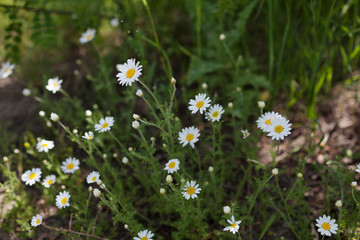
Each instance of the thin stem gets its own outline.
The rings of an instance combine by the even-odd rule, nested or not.
[[[159,129],[164,132],[167,132],[165,130],[156,124],[149,122],[148,122],[144,120],[140,119],[137,121],[139,121],[145,124],[146,125],[153,126]]]
[[[104,238],[97,236],[93,234],[89,234],[75,231],[68,229],[58,228],[46,225],[45,223],[42,223],[42,227],[43,226],[48,229],[56,231],[65,232],[79,235],[84,236],[90,237],[98,239],[104,239],[104,240],[107,238]]]
[[[159,108],[160,106],[160,105],[157,99],[150,89],[140,80],[138,80],[138,81],[149,93],[152,97],[156,103]]]
[[[197,157],[197,160],[200,173],[201,171],[201,160],[200,155],[196,147],[194,147]]]
[[[121,147],[126,153],[127,151],[127,150],[123,144],[118,140],[119,139],[115,137],[111,131],[109,131],[110,134],[114,139]]]
[[[197,43],[197,55],[200,59],[201,57],[201,16],[202,0],[196,0],[196,25]]]

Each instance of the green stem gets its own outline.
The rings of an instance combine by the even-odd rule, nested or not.
[[[197,55],[200,59],[201,57],[201,16],[202,0],[196,0],[196,25],[197,43]]]

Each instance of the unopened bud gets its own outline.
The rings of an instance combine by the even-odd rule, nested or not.
[[[234,103],[230,102],[229,101],[228,106],[231,110],[233,108],[233,104]]]
[[[107,158],[107,154],[105,152],[102,156],[104,159]]]
[[[103,183],[101,179],[98,179],[96,182],[98,186],[99,184],[99,186]]]
[[[260,109],[264,109],[265,107],[265,102],[263,101],[258,101],[258,106]]]
[[[139,120],[140,118],[140,116],[136,114],[133,114],[133,119],[135,120]]]
[[[73,133],[76,134],[78,134],[78,130],[77,129],[73,129]]]
[[[302,173],[298,173],[297,176],[297,178],[303,178],[303,174]]]
[[[143,93],[141,89],[139,89],[136,91],[136,95],[139,97],[143,97]]]
[[[209,166],[208,170],[211,174],[214,170],[215,169],[211,166]]]
[[[99,189],[95,188],[93,191],[94,196],[97,198],[99,198],[101,195],[101,191]]]
[[[165,148],[167,148],[167,144],[163,143],[163,148],[167,149]]]
[[[18,149],[14,149],[14,153],[17,154],[21,153],[20,152],[20,150]]]
[[[176,79],[173,77],[172,76],[171,83],[171,84],[175,85],[176,83]]]
[[[61,185],[61,189],[64,190],[66,189],[66,186],[65,185]]]
[[[207,83],[202,83],[202,87],[205,91],[206,89],[207,91],[208,87]]]
[[[276,176],[277,174],[278,176],[278,170],[279,169],[276,168],[272,169],[272,174]]]
[[[354,180],[351,184],[351,187],[355,188],[357,186],[357,182],[355,181]]]
[[[128,224],[125,224],[124,227],[126,229],[130,228],[129,227]]]
[[[160,194],[163,195],[167,192],[166,191],[164,188],[160,188]]]
[[[43,111],[39,111],[39,115],[42,117],[46,116],[45,115],[45,112]]]
[[[183,178],[182,177],[180,181],[182,182],[180,183],[183,183],[185,182],[185,179]]]
[[[228,206],[224,206],[223,209],[224,213],[226,214],[230,214],[231,210],[232,209]]]
[[[92,111],[90,110],[86,110],[85,113],[86,117],[91,117],[92,115]]]
[[[46,123],[47,127],[51,127],[52,125],[50,121],[47,121]]]
[[[340,200],[336,201],[335,206],[339,208],[343,207],[342,206],[342,202],[343,201]]]
[[[133,151],[133,149],[134,148],[130,147],[128,149],[129,152]]]
[[[123,157],[122,159],[122,163],[127,164],[128,164],[129,161],[127,157]]]
[[[55,113],[51,113],[50,117],[50,121],[51,120],[55,122],[59,121],[60,120],[59,116]]]
[[[155,137],[151,137],[150,139],[153,143],[155,141]]]
[[[173,179],[171,175],[167,175],[166,180],[167,183],[172,183],[173,181]]]
[[[9,162],[9,160],[7,156],[4,156],[3,159],[4,163],[5,163]]]
[[[31,94],[31,90],[27,88],[24,88],[22,91],[23,96],[30,96]]]
[[[90,186],[88,189],[89,192],[92,192],[93,190],[94,189]]]
[[[117,158],[117,153],[113,153],[113,158]]]
[[[225,34],[220,34],[219,37],[220,41],[224,41],[226,38]]]
[[[132,122],[132,127],[136,130],[138,130],[140,127],[140,123],[139,122],[135,120],[135,121]]]

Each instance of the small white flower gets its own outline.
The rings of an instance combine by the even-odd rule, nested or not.
[[[190,144],[193,149],[194,147],[194,143],[195,143],[200,139],[198,139],[200,135],[199,130],[199,129],[192,126],[191,127],[183,128],[181,132],[179,132],[179,136],[178,139],[183,146],[183,147],[187,145],[188,144]]]
[[[88,131],[90,132],[85,132],[83,136],[81,137],[88,140],[92,140],[94,137],[94,135],[92,131]]]
[[[201,190],[201,188],[199,188],[199,184],[196,184],[196,182],[192,180],[190,181],[188,181],[183,189],[183,190],[182,194],[188,201],[191,197],[192,199],[197,198],[197,194],[199,194]]]
[[[267,136],[272,137],[272,140],[279,140],[279,139],[283,140],[285,136],[288,136],[291,132],[291,123],[288,122],[290,121],[282,117],[276,117],[272,120],[272,124],[268,125],[265,131],[268,132]]]
[[[48,79],[48,82],[46,86],[46,89],[54,93],[54,94],[61,89],[61,83],[64,81],[62,80],[57,77],[53,78]]]
[[[164,170],[167,170],[169,174],[171,174],[179,170],[180,161],[177,159],[173,159],[169,160],[166,164],[166,168],[165,166]]]
[[[95,188],[93,191],[94,196],[97,198],[99,198],[101,195],[101,191],[99,189]]]
[[[260,109],[264,109],[265,107],[265,102],[263,101],[258,101],[258,106]]]
[[[136,92],[136,96],[141,97],[143,97],[143,93],[141,89],[138,89]]]
[[[31,186],[37,182],[39,182],[41,177],[42,172],[40,168],[32,168],[31,170],[27,170],[26,172],[22,174],[21,179],[26,185],[30,185]]]
[[[55,146],[53,141],[47,140],[42,140],[37,143],[37,147],[36,147],[39,152],[47,152]]]
[[[31,222],[31,226],[35,227],[40,225],[42,222],[42,216],[40,214],[36,214],[38,215],[33,216]]]
[[[56,197],[56,206],[59,208],[64,208],[70,206],[69,201],[69,200],[71,196],[68,191],[62,191],[64,192],[60,192]]]
[[[97,124],[95,124],[95,130],[99,132],[106,132],[110,130],[114,123],[114,118],[110,116],[111,117],[105,117],[105,120],[104,118],[100,119],[99,123]]]
[[[132,122],[132,127],[136,130],[138,130],[140,127],[140,123],[139,122],[135,120],[135,121]]]
[[[224,206],[223,209],[224,213],[226,214],[230,214],[231,210],[232,209],[228,206]]]
[[[63,173],[74,173],[75,171],[79,169],[79,167],[80,161],[78,159],[69,157],[64,161],[62,163],[61,167],[60,167]]]
[[[51,120],[55,122],[59,121],[60,120],[59,116],[55,113],[51,113],[50,117],[50,121]]]
[[[15,66],[16,65],[9,63],[11,62],[6,62],[2,64],[0,71],[0,78],[6,78],[11,75]]]
[[[272,174],[276,176],[277,174],[278,176],[278,170],[279,169],[276,168],[272,169]]]
[[[357,169],[356,167],[355,171],[360,173],[360,162],[357,166]]]
[[[50,186],[56,182],[56,176],[54,175],[49,175],[45,177],[42,184],[45,188],[49,188]]]
[[[224,110],[222,106],[218,104],[214,104],[216,105],[211,106],[205,116],[205,118],[209,121],[215,122],[220,120],[221,116],[224,112]]]
[[[27,88],[24,88],[22,91],[23,96],[27,96],[26,97],[31,95],[31,90]]]
[[[338,224],[334,223],[336,222],[335,219],[331,219],[330,216],[323,215],[323,217],[320,216],[318,219],[316,219],[317,224],[316,225],[318,228],[318,233],[319,231],[321,235],[331,236],[331,232],[332,234],[336,234],[336,232],[338,229]]]
[[[241,130],[241,131],[243,135],[243,139],[246,139],[250,134],[248,130],[246,128],[245,130]]]
[[[138,237],[134,237],[134,239],[132,240],[152,240],[152,237],[155,235],[149,230],[142,230],[144,231],[140,231],[138,234]]]
[[[281,117],[281,115],[275,112],[266,112],[259,117],[256,122],[257,122],[257,127],[266,132],[267,126],[272,125],[272,121],[277,117]]]
[[[200,114],[204,114],[202,113],[205,112],[208,107],[210,107],[211,100],[210,99],[205,93],[201,93],[197,95],[196,94],[195,99],[190,99],[189,103],[190,107],[189,105],[188,109],[191,110],[191,113],[194,114],[198,111],[200,111]]]
[[[114,18],[110,20],[110,22],[111,26],[116,27],[119,25],[119,19],[118,18]]]
[[[86,32],[82,33],[82,35],[79,40],[81,44],[85,44],[85,43],[89,42],[94,39],[96,33],[96,29],[87,29]]]
[[[232,216],[231,219],[228,219],[227,222],[232,225],[229,226],[224,228],[223,231],[229,231],[233,233],[234,235],[237,231],[238,233],[239,227],[239,225],[242,221],[241,220],[237,221],[236,222],[234,216]]]
[[[86,179],[88,184],[96,182],[98,179],[99,181],[100,176],[99,172],[95,171],[92,171],[87,177]]]
[[[117,70],[120,71],[116,76],[118,79],[120,85],[131,86],[133,82],[138,81],[140,76],[142,75],[141,70],[142,72],[142,65],[140,65],[140,62],[136,62],[136,60],[134,59],[128,59],[126,63],[117,66]]]

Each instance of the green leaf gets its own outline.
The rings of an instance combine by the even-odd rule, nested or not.
[[[218,70],[225,69],[226,66],[223,64],[207,61],[202,60],[195,56],[191,58],[191,60],[189,69],[187,85],[191,85],[193,83],[199,78],[205,74],[217,71]]]

